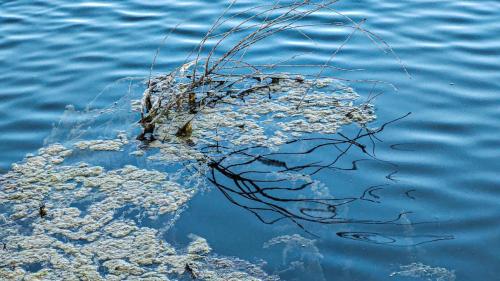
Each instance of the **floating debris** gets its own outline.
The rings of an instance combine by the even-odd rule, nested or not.
[[[11,250],[3,253],[0,262],[0,280],[57,280],[91,280],[156,279],[167,280],[183,274],[188,266],[198,279],[225,280],[229,276],[240,276],[249,280],[278,280],[274,277],[269,277],[262,271],[258,271],[259,278],[253,278],[251,273],[233,263],[233,259],[220,257],[215,260],[230,266],[222,268],[212,264],[211,249],[206,240],[200,236],[191,235],[192,242],[184,249],[177,250],[161,239],[159,230],[145,226],[140,226],[134,217],[123,219],[116,215],[125,208],[136,208],[155,221],[161,215],[178,213],[195,193],[194,189],[184,188],[168,179],[168,175],[158,171],[140,169],[130,165],[111,170],[81,162],[65,165],[65,161],[72,161],[72,150],[60,144],[55,144],[39,150],[39,154],[27,157],[23,162],[14,164],[11,171],[0,177],[0,204],[6,207],[9,215],[0,232],[4,251],[9,243]],[[44,264],[43,268],[33,272],[25,267],[34,264]],[[15,226],[20,223],[31,229],[30,233],[22,232]],[[53,165],[53,158],[63,158],[61,163]],[[42,221],[32,221],[37,216],[44,217]],[[51,216],[47,216],[47,209],[50,205]],[[37,212],[32,212],[34,206],[39,206]]]
[[[117,137],[117,139],[111,140],[98,140],[80,141],[75,143],[74,146],[79,149],[83,150],[104,151],[118,151],[125,145],[129,143],[127,137],[126,133],[120,132]]]
[[[40,218],[44,218],[47,214],[47,208],[46,210],[45,204],[42,204],[39,208],[39,212]]]
[[[186,150],[199,150],[200,146],[181,148],[182,141],[176,138],[191,138],[193,142],[204,146],[213,145],[223,140],[222,145],[230,148],[259,145],[269,147],[276,147],[305,134],[318,133],[327,135],[336,133],[339,128],[353,123],[357,123],[362,126],[376,119],[372,104],[364,104],[354,105],[353,101],[359,98],[351,88],[332,85],[332,87],[343,89],[336,92],[314,92],[304,97],[308,87],[312,87],[313,81],[298,82],[294,79],[282,77],[279,84],[269,88],[262,88],[246,94],[244,99],[235,95],[228,95],[221,98],[216,106],[210,106],[200,107],[196,114],[191,114],[189,110],[181,111],[164,112],[160,115],[155,115],[155,137],[158,141],[152,142],[150,146],[160,148],[165,157],[155,156],[154,160],[176,161],[180,158],[189,159],[189,155],[196,157],[197,153]],[[158,89],[165,89],[164,80],[154,80]],[[158,100],[166,93],[158,92],[154,97]],[[334,82],[328,80],[320,85],[324,87]],[[261,98],[266,97],[272,92],[273,99]],[[303,106],[298,110],[297,106],[302,102]],[[176,153],[175,157],[171,159],[171,153]]]
[[[391,273],[390,276],[392,277],[399,276],[417,278],[425,278],[425,280],[434,281],[454,281],[456,278],[454,271],[451,271],[445,268],[439,267],[432,267],[428,265],[421,263],[412,263],[408,265],[400,266],[400,271]]]
[[[286,272],[292,276],[300,276],[302,273],[307,280],[326,281],[321,264],[323,257],[316,245],[316,240],[308,239],[298,234],[291,235],[284,235],[273,238],[262,245],[265,248],[284,246],[282,253],[282,264],[288,267],[281,272]],[[309,274],[314,271],[314,275]]]
[[[269,248],[272,246],[280,244],[284,244],[290,247],[303,247],[301,248],[308,247],[314,248],[318,249],[315,246],[315,240],[313,240],[305,238],[298,234],[295,234],[291,235],[286,235],[280,236],[273,238],[265,243],[264,242],[263,248]]]
[[[188,121],[188,122],[181,127],[180,127],[176,133],[176,136],[182,138],[189,138],[192,134],[193,128],[192,130],[192,125],[191,121]]]
[[[189,264],[190,263],[186,263],[185,267],[185,271],[188,272],[192,279],[196,279],[197,277],[192,268]]]
[[[256,6],[267,10],[260,15],[282,13],[279,21],[272,16],[257,26],[246,20],[226,32],[218,20],[199,44],[199,53],[189,62],[165,74],[149,77],[140,102],[135,98],[127,100],[127,111],[114,103],[112,107],[100,110],[93,118],[112,122],[117,120],[106,116],[126,112],[126,128],[116,136],[84,138],[82,131],[100,128],[88,126],[87,119],[73,127],[65,144],[53,143],[40,149],[36,155],[28,155],[24,161],[14,164],[9,172],[0,176],[0,206],[6,210],[0,231],[4,249],[9,245],[0,262],[0,280],[163,280],[180,279],[186,274],[197,280],[252,280],[275,281],[280,277],[267,274],[259,265],[235,258],[215,255],[204,237],[190,235],[191,242],[187,246],[175,247],[164,240],[165,234],[197,192],[209,182],[224,193],[236,191],[218,181],[215,174],[222,174],[236,184],[244,184],[246,189],[234,193],[265,206],[238,205],[251,211],[263,222],[270,223],[288,218],[305,230],[299,221],[330,223],[349,222],[385,223],[394,221],[353,220],[337,217],[337,207],[362,199],[356,198],[303,199],[287,198],[281,201],[294,203],[294,211],[268,201],[280,201],[279,197],[270,194],[268,190],[308,191],[315,195],[328,194],[328,189],[303,170],[310,168],[331,168],[341,156],[327,167],[314,164],[294,165],[271,154],[288,144],[296,142],[306,148],[304,141],[313,136],[332,137],[345,126],[354,125],[361,130],[355,138],[326,139],[344,156],[352,145],[369,154],[359,139],[365,137],[374,143],[373,134],[382,131],[385,125],[378,129],[369,129],[368,124],[376,119],[375,111],[370,99],[361,102],[359,95],[346,83],[321,74],[332,66],[324,64],[316,65],[320,71],[317,75],[278,72],[279,64],[259,66],[233,59],[259,41],[269,37],[281,29],[285,31],[304,18],[331,5],[337,1],[315,4],[306,0],[287,5]],[[284,260],[288,260],[288,252],[296,248],[307,249],[314,259],[310,266],[317,272],[322,271],[317,260],[322,257],[313,241],[297,235],[276,237],[263,246],[285,245]],[[285,187],[260,187],[261,181],[231,168],[249,164],[261,165],[253,172],[268,177],[271,184],[291,183]],[[221,38],[206,57],[201,56],[206,44],[216,38]],[[234,40],[234,36],[241,36],[219,57],[215,57],[225,41]],[[278,217],[267,219],[260,216],[255,210],[277,212]],[[74,107],[68,106],[67,114],[76,114]],[[59,141],[63,135],[56,132],[52,136]],[[293,265],[305,264],[303,260],[294,260]],[[317,148],[293,155],[306,155]],[[125,161],[113,161],[115,155]],[[135,134],[137,142],[128,140]],[[104,160],[101,151],[108,151]],[[137,135],[137,125],[143,130]],[[340,145],[349,146],[344,151]]]

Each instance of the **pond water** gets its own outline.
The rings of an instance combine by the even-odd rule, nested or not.
[[[254,214],[230,201],[211,183],[189,195],[166,199],[183,206],[178,212],[163,214],[153,220],[134,209],[109,209],[118,223],[134,218],[135,227],[144,227],[136,237],[148,237],[146,227],[162,229],[156,236],[176,249],[195,248],[192,252],[204,251],[204,238],[212,248],[210,256],[200,268],[209,268],[216,257],[238,265],[233,267],[263,279],[302,280],[498,280],[500,259],[500,205],[498,199],[500,195],[500,121],[500,1],[359,0],[337,2],[332,7],[358,23],[366,18],[362,25],[389,44],[394,53],[379,41],[379,47],[361,33],[355,33],[333,58],[332,65],[353,70],[330,69],[328,75],[341,78],[364,99],[375,93],[383,93],[373,101],[377,119],[368,125],[373,128],[403,116],[376,135],[375,159],[357,147],[339,162],[338,169],[326,169],[313,176],[319,183],[315,194],[362,200],[349,208],[337,207],[344,220],[334,223],[306,223],[303,228],[289,219],[265,225]],[[21,163],[26,155],[57,141],[69,147],[76,140],[69,130],[82,123],[80,139],[115,138],[119,145],[128,145],[122,152],[78,152],[67,161],[85,161],[111,171],[132,163],[140,168],[172,173],[187,168],[177,163],[167,167],[129,156],[140,143],[135,141],[130,129],[140,118],[138,113],[120,109],[143,93],[156,48],[162,46],[155,65],[155,74],[165,73],[184,64],[187,56],[226,8],[230,1],[115,1],[2,1],[0,8],[0,174],[7,174],[13,163]],[[329,25],[304,26],[297,32],[280,33],[258,45],[245,55],[255,64],[264,64],[299,54],[297,64],[325,64],[351,31],[334,28],[343,18],[326,9],[311,16],[306,23]],[[285,155],[273,155],[274,161],[261,161],[251,168],[272,170],[286,162],[301,164],[332,160],[329,149],[324,149],[298,159]],[[31,224],[44,218],[32,218],[12,224],[5,219],[13,212],[5,201],[0,210],[5,220],[0,239],[12,243],[12,228],[30,236]],[[242,12],[227,24],[236,24],[257,11],[247,9],[260,3],[239,0],[232,10]],[[105,200],[98,194],[85,201],[67,200],[68,207],[77,207],[85,217],[88,205]],[[49,266],[46,260],[22,265],[22,271],[35,272]],[[114,260],[108,257],[101,260],[97,271],[103,276],[114,272],[103,261]],[[317,69],[285,67],[286,72],[314,74]],[[11,258],[17,250],[7,245],[0,253],[0,259]],[[346,135],[355,135],[359,127],[347,124],[339,129]],[[305,149],[312,144],[294,143],[280,149]],[[121,191],[110,188],[103,198],[118,198]],[[57,206],[51,204],[51,198],[45,198],[50,219]],[[128,132],[128,144],[116,137],[120,129]],[[171,279],[192,279],[188,274],[172,274]],[[59,233],[55,240],[66,242],[72,238]],[[257,265],[266,273],[256,273],[247,262]],[[162,45],[163,37],[178,24],[177,28]],[[15,270],[15,266],[2,264],[2,270]],[[145,200],[161,200],[144,198],[133,204],[146,205]],[[93,243],[89,247],[97,252],[100,244]],[[362,83],[367,79],[388,83]],[[130,178],[126,181],[143,180],[140,176]],[[190,189],[194,183],[182,180]],[[122,279],[135,277],[122,274]],[[90,112],[76,113],[89,108]],[[373,148],[367,139],[368,150]]]

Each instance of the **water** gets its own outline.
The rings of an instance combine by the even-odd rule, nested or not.
[[[377,146],[377,156],[394,164],[384,165],[368,161],[359,163],[359,172],[338,172],[320,175],[323,181],[361,192],[370,185],[389,184],[376,193],[382,196],[384,202],[351,210],[355,216],[365,213],[380,215],[403,211],[413,211],[406,220],[435,222],[431,224],[385,226],[350,224],[311,226],[310,230],[320,237],[315,239],[291,223],[264,225],[248,212],[231,204],[217,191],[197,195],[190,203],[189,207],[166,237],[168,241],[186,242],[188,233],[194,233],[207,239],[216,253],[254,261],[264,259],[266,272],[278,274],[286,280],[452,280],[445,275],[426,275],[417,270],[414,277],[391,273],[404,271],[403,266],[418,263],[455,272],[456,280],[497,280],[500,247],[498,218],[500,214],[499,195],[499,137],[500,67],[498,63],[500,52],[500,4],[496,1],[366,1],[342,1],[334,7],[357,21],[367,17],[364,27],[382,37],[403,61],[411,77],[407,76],[395,57],[378,50],[362,35],[355,36],[334,59],[336,65],[365,71],[332,73],[350,79],[378,79],[394,83],[399,90],[391,92],[390,87],[379,86],[385,93],[376,100],[378,124],[412,112],[410,116],[391,126],[382,135],[385,142]],[[147,77],[152,58],[164,35],[176,24],[185,22],[169,39],[161,51],[155,70],[160,72],[182,64],[186,56],[226,7],[227,1],[156,1],[152,3],[137,1],[104,2],[22,1],[0,3],[0,102],[0,169],[5,173],[11,165],[42,146],[54,123],[58,122],[67,103],[83,110],[108,85],[122,77]],[[305,28],[301,30],[315,41],[315,45],[306,45],[301,34],[288,33],[274,37],[276,44],[259,45],[250,55],[258,62],[266,62],[278,53],[283,56],[312,51],[302,58],[305,63],[324,63],[345,36],[329,28]],[[264,243],[275,236],[297,234],[317,240],[315,246],[289,250],[279,245],[262,248]],[[94,108],[107,106],[124,95],[122,90],[106,90],[93,104]],[[341,238],[337,232],[370,232],[371,242]],[[356,84],[356,91],[365,97],[371,90],[371,85]],[[332,16],[325,12],[312,18],[314,22],[327,22]],[[382,245],[387,235],[397,240],[396,245]],[[241,1],[239,8],[253,6],[253,1]],[[432,240],[437,237],[447,239],[418,245],[422,241]],[[302,261],[304,267],[293,268],[293,261]],[[384,177],[396,171],[389,179]]]

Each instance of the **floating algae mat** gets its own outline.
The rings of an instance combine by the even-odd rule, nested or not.
[[[160,238],[161,232],[197,191],[192,188],[186,188],[169,179],[169,175],[160,171],[142,169],[126,164],[122,168],[110,170],[83,162],[66,165],[65,161],[71,161],[76,152],[57,143],[41,149],[37,155],[28,156],[23,163],[14,164],[11,171],[1,177],[2,190],[0,200],[4,212],[1,219],[2,258],[0,262],[0,279],[5,280],[120,280],[124,279],[167,280],[169,276],[180,276],[187,271],[201,279],[218,280],[242,279],[255,280],[272,280],[256,266],[236,259],[211,256],[211,249],[206,240],[193,235],[187,249],[176,249]],[[135,208],[152,221],[161,222],[157,228],[149,227],[139,219],[131,219],[118,213],[125,208]],[[99,141],[99,146],[93,148],[106,150],[114,147],[115,143],[111,141],[107,147],[104,141]],[[80,142],[73,146],[88,148]]]
[[[192,235],[192,242],[184,249],[176,249],[161,237],[175,221],[191,198],[202,188],[207,187],[205,173],[209,172],[213,159],[223,158],[227,161],[240,161],[243,155],[234,154],[234,159],[229,159],[230,151],[246,148],[266,148],[273,152],[287,142],[302,135],[325,131],[333,133],[343,125],[358,122],[364,124],[374,119],[372,107],[366,104],[353,105],[357,95],[348,87],[336,94],[316,92],[308,96],[301,110],[296,107],[309,82],[298,82],[294,79],[283,78],[277,85],[248,95],[242,100],[227,95],[218,106],[202,108],[197,114],[181,111],[159,118],[154,140],[146,143],[135,140],[139,125],[133,122],[121,127],[124,131],[115,131],[112,139],[84,139],[97,135],[105,122],[115,122],[118,128],[120,123],[107,117],[128,114],[138,116],[136,102],[131,95],[110,109],[89,113],[89,119],[75,117],[79,115],[69,107],[65,121],[69,121],[65,144],[49,144],[34,155],[28,155],[23,162],[14,164],[11,170],[0,178],[1,228],[0,234],[3,245],[0,274],[3,279],[49,280],[54,279],[120,280],[125,279],[163,280],[179,278],[187,274],[200,279],[215,280],[276,280],[276,276],[268,276],[258,266],[234,258],[213,256],[207,240]],[[176,131],[186,119],[191,119],[192,131],[189,137],[176,137]],[[98,164],[103,158],[113,159],[112,169]],[[316,86],[326,90],[333,81],[320,81]],[[279,166],[279,162],[262,157],[259,161]],[[292,171],[277,172],[276,176],[292,177]],[[294,180],[303,182],[312,179],[296,176]],[[59,137],[64,129],[59,128],[53,133]],[[128,216],[134,210],[140,215]]]
[[[0,279],[29,280],[279,280],[278,276],[267,274],[260,265],[232,257],[224,257],[212,252],[209,240],[190,234],[190,244],[180,247],[165,238],[196,194],[204,190],[217,189],[232,203],[254,214],[260,221],[270,224],[283,221],[308,234],[306,223],[358,223],[375,224],[392,223],[402,218],[402,214],[384,218],[350,218],[341,215],[349,205],[377,201],[374,187],[356,196],[334,196],[326,184],[314,176],[321,171],[338,169],[341,163],[355,163],[346,158],[351,150],[373,157],[372,151],[376,136],[385,126],[370,128],[369,124],[376,119],[371,98],[363,99],[348,84],[324,75],[325,63],[317,75],[277,72],[278,65],[262,66],[243,62],[244,53],[252,46],[276,33],[289,30],[300,20],[334,3],[318,5],[305,1],[287,5],[259,6],[261,15],[267,15],[259,27],[244,21],[235,27],[218,32],[228,21],[221,17],[202,40],[195,55],[186,63],[168,73],[148,77],[145,83],[127,79],[117,82],[125,97],[107,108],[78,111],[70,106],[42,149],[13,166],[9,172],[0,176]],[[305,248],[316,258],[321,256],[313,241],[296,234],[276,237],[265,244],[266,248],[281,244],[289,251],[296,248]],[[334,154],[323,162],[311,161],[308,156],[326,147]],[[242,38],[223,52],[219,51],[233,35]],[[351,137],[341,131],[349,126],[357,132]],[[321,268],[315,262],[311,268]]]
[[[235,258],[213,255],[210,246],[204,238],[192,235],[190,244],[186,248],[176,249],[162,238],[196,193],[207,186],[207,175],[215,160],[240,161],[243,155],[230,156],[230,151],[247,148],[277,151],[280,146],[298,137],[319,132],[334,133],[343,125],[355,122],[365,124],[374,119],[372,105],[355,103],[357,96],[350,88],[344,87],[336,93],[315,92],[307,96],[301,109],[295,108],[310,83],[282,77],[280,83],[247,95],[244,100],[229,96],[225,97],[215,106],[201,109],[195,114],[182,110],[173,112],[171,116],[161,116],[156,122],[156,130],[150,141],[144,142],[135,140],[140,124],[126,121],[137,117],[137,101],[130,94],[119,103],[105,110],[94,111],[83,118],[70,107],[61,127],[54,130],[53,138],[61,138],[63,130],[66,135],[63,143],[49,144],[34,155],[27,155],[24,161],[14,164],[9,172],[1,176],[0,204],[2,208],[0,237],[2,244],[0,264],[0,279],[25,280],[167,280],[188,276],[202,280],[277,280],[277,276],[268,276],[259,266]],[[123,119],[121,128],[112,132],[114,138],[85,139],[100,134],[103,125],[115,121],[118,128],[121,124],[112,118],[130,113],[133,117]],[[175,136],[185,120],[192,120],[190,136]],[[314,87],[327,90],[333,82],[320,80]],[[263,157],[259,161],[279,167],[281,162]],[[276,176],[291,177],[292,171],[276,172]],[[297,174],[294,180],[300,182],[311,180]],[[276,238],[265,247],[281,242],[285,238]],[[113,164],[102,163],[103,158],[112,159]],[[134,212],[139,215],[126,215]]]

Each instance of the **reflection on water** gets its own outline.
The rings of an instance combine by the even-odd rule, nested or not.
[[[227,1],[204,1],[149,3],[28,2],[2,3],[0,53],[5,57],[0,94],[2,166],[0,184],[0,233],[1,275],[8,279],[23,275],[27,278],[142,278],[213,279],[310,280],[495,280],[498,248],[497,160],[498,132],[498,67],[493,59],[498,53],[496,1],[460,1],[383,1],[339,2],[332,6],[350,16],[351,21],[329,10],[311,14],[297,32],[281,32],[222,67],[212,81],[200,83],[193,101],[188,95],[175,112],[148,129],[148,117],[159,93],[171,98],[166,88],[153,88],[150,107],[139,101],[145,89],[164,85],[169,70],[185,66],[186,74],[176,85],[176,91],[205,72],[202,66],[186,66],[186,57],[228,5]],[[241,0],[228,11],[219,36],[246,18],[257,29],[281,12],[258,14],[273,5],[252,8],[254,4]],[[152,78],[148,77],[151,58],[164,35],[179,22],[158,55]],[[229,37],[226,45],[212,54],[216,59],[239,41]],[[256,76],[242,58],[264,73]],[[214,38],[207,38],[207,46],[214,47]],[[59,121],[60,111],[71,102],[63,116]],[[20,158],[42,146],[40,152]],[[332,63],[318,76],[326,61]],[[183,24],[187,10],[192,18]],[[41,142],[56,122],[49,138]],[[302,115],[292,111],[302,109]]]
[[[231,202],[252,212],[257,218],[266,223],[274,223],[284,219],[290,220],[303,229],[301,222],[310,222],[326,224],[346,223],[369,224],[386,224],[397,223],[404,213],[397,214],[392,218],[384,220],[345,218],[338,216],[342,212],[342,208],[349,208],[349,204],[359,204],[363,201],[371,203],[381,203],[381,197],[374,192],[383,189],[382,185],[369,187],[361,194],[345,197],[327,196],[337,188],[332,184],[321,193],[319,189],[324,188],[324,183],[314,180],[314,175],[323,170],[356,170],[356,162],[361,160],[352,160],[346,167],[343,158],[349,158],[349,149],[359,149],[365,155],[375,161],[379,160],[374,156],[376,135],[394,120],[386,123],[376,130],[366,128],[360,129],[352,138],[339,133],[338,138],[333,137],[314,137],[291,140],[281,147],[284,152],[278,152],[266,151],[266,147],[257,147],[245,148],[232,151],[223,156],[218,161],[209,163],[211,169],[210,180]],[[310,189],[316,197],[304,198],[304,192]],[[311,162],[314,158],[313,153],[320,153],[322,161]],[[286,205],[297,209],[293,210]],[[267,212],[266,216],[260,215]]]

